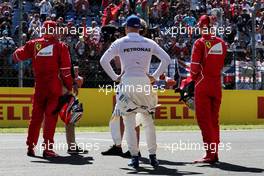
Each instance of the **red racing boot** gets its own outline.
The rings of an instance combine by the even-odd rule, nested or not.
[[[194,163],[203,163],[216,164],[214,163],[219,162],[218,155],[217,153],[211,153],[207,152],[207,153],[203,158],[199,160],[195,160]]]
[[[31,157],[35,157],[35,153],[34,148],[28,147],[27,154],[27,156]]]
[[[60,156],[58,154],[54,152],[53,147],[53,143],[45,142],[41,145],[44,147],[43,156],[43,158],[55,158]]]
[[[43,158],[55,158],[60,156],[52,150],[44,150],[43,153]]]

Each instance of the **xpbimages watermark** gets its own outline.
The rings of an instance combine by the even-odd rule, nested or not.
[[[226,34],[227,35],[231,34],[232,30],[231,27],[214,27],[216,26],[210,27],[211,28],[205,27],[201,28],[197,26],[193,27],[189,26],[187,27],[180,24],[179,26],[165,27],[165,30],[164,35],[168,35],[172,37],[176,37],[178,35],[188,35],[192,34],[195,35],[206,34],[210,34],[214,36],[218,35],[222,35]]]
[[[59,27],[61,26],[53,27],[48,25],[47,27],[38,27],[34,29],[33,30],[40,33],[41,36],[45,34],[54,35],[77,35],[84,36],[85,34],[88,35],[92,35],[90,34],[96,35],[100,35],[100,30],[94,30],[94,28],[90,27],[81,27],[83,26],[78,27],[74,26],[68,27]]]
[[[102,85],[104,86],[99,85],[99,90],[97,91],[101,93],[105,93],[105,95],[107,95],[113,92],[117,93],[118,92],[128,92],[145,93],[145,95],[150,95],[152,93],[157,93],[158,91],[162,93],[165,92],[165,85],[130,85],[118,84],[114,83],[114,85]]]
[[[39,144],[35,146],[36,150],[40,151],[38,152],[43,152],[44,149],[49,150],[63,151],[67,151],[68,149],[73,150],[78,150],[76,149],[81,148],[85,150],[92,151],[99,151],[101,146],[100,143],[94,142],[96,143],[88,142],[79,142],[78,144],[74,143],[70,144],[72,145],[67,145],[69,144],[62,142],[58,142],[60,143],[55,143]]]
[[[232,150],[232,144],[231,142],[227,142],[227,143],[222,142],[218,144],[214,143],[207,144],[205,143],[195,142],[187,140],[181,140],[170,143],[163,142],[161,143],[157,143],[158,150],[163,150],[166,152],[174,153],[182,151],[204,151],[209,150],[213,153],[215,153],[219,151],[224,151],[228,152]],[[141,148],[146,147],[147,149],[147,145],[146,142],[140,142],[139,145]],[[128,145],[124,142],[123,141],[122,146],[126,146]]]
[[[230,142],[228,143],[218,143],[220,144],[212,143],[209,144],[205,143],[194,142],[188,141],[184,141],[180,140],[180,141],[173,143],[166,143],[158,144],[158,147],[162,148],[166,151],[168,151],[172,153],[180,151],[202,151],[209,150],[213,152],[211,153],[215,153],[218,151],[228,151],[232,150],[232,146]]]

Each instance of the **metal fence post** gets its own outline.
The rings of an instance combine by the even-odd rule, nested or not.
[[[255,47],[256,43],[255,39],[256,27],[256,8],[254,5],[254,9],[252,13],[252,29],[251,44],[252,53],[253,65],[253,90],[257,89],[256,88],[256,49]]]
[[[256,2],[256,4],[252,6],[254,7],[252,14],[252,34],[251,47],[252,51],[253,67],[253,88],[255,91],[256,87],[256,73],[257,69],[256,60],[256,42],[255,38],[256,30],[256,14],[258,10],[259,10],[261,6],[259,2]]]
[[[24,9],[23,5],[23,1],[21,0],[19,2],[19,17],[20,21],[19,26],[19,46],[22,46],[22,27],[23,13],[23,9]],[[18,85],[19,87],[23,87],[23,63],[21,62],[19,62],[18,80]]]
[[[261,74],[261,81],[260,90],[263,90],[264,88],[264,73],[262,71]]]

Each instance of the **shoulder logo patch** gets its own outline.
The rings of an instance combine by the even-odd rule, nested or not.
[[[209,50],[208,54],[220,55],[223,54],[223,50],[222,43],[220,42],[216,44]]]
[[[48,45],[50,46],[46,46],[46,47],[41,49],[37,54],[37,56],[53,56],[53,45]]]

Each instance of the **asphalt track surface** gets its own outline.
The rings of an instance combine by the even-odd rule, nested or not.
[[[139,169],[135,170],[126,166],[129,160],[118,156],[102,156],[100,153],[108,148],[113,143],[109,133],[77,133],[77,141],[86,148],[90,150],[88,154],[71,156],[66,153],[65,140],[65,134],[56,134],[56,151],[62,156],[58,158],[46,160],[41,157],[42,154],[39,146],[36,153],[39,157],[32,158],[26,156],[26,149],[25,144],[26,134],[0,134],[0,176],[68,176],[72,175],[79,176],[105,176],[109,175],[113,176],[124,175],[203,175],[220,176],[227,175],[250,176],[257,175],[264,176],[264,130],[252,131],[222,131],[222,138],[223,146],[220,152],[220,163],[214,165],[202,164],[193,164],[192,161],[199,158],[204,154],[198,144],[201,143],[201,137],[199,131],[185,132],[158,132],[157,136],[158,148],[157,156],[160,161],[160,165],[157,169],[153,169],[148,163],[148,159],[147,149],[143,132],[140,145],[142,156]],[[126,146],[124,142],[124,151],[126,150]]]

